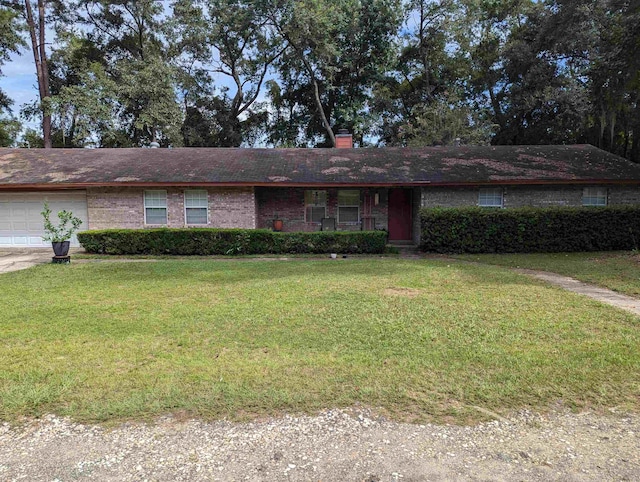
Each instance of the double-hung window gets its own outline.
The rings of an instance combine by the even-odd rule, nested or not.
[[[326,217],[327,191],[315,190],[305,190],[305,221],[308,223],[322,223],[322,218]]]
[[[338,190],[338,223],[353,224],[359,223],[360,219],[360,191],[356,190]]]
[[[205,190],[187,190],[184,194],[185,216],[186,225],[204,225],[208,224],[208,192]]]
[[[584,206],[607,206],[607,189],[600,187],[586,187],[583,189],[582,204]]]
[[[148,190],[144,192],[144,196],[145,224],[150,225],[167,225],[167,192],[163,190]]]
[[[479,190],[478,206],[482,207],[486,207],[503,208],[503,188],[483,188]]]

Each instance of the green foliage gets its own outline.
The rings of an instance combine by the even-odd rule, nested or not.
[[[429,104],[417,104],[411,111],[412,118],[401,126],[398,133],[398,137],[402,144],[411,147],[415,147],[439,145],[454,145],[458,142],[462,145],[488,145],[492,137],[492,125],[481,117],[477,111],[471,109],[468,105],[449,96],[445,99],[438,98]]]
[[[640,207],[617,207],[595,208],[529,208],[507,209],[473,208],[425,208],[421,210],[421,248],[426,251],[457,253],[546,252],[566,252],[620,250],[637,248],[640,237]]]
[[[153,141],[157,141],[164,145],[180,146],[183,142],[180,130],[183,116],[177,101],[174,81],[175,69],[160,57],[155,56],[141,60],[123,60],[119,66],[121,69],[119,79],[118,93],[125,110],[135,119],[132,125],[138,143],[143,145]]]
[[[74,216],[72,212],[64,210],[58,212],[59,223],[58,226],[54,225],[50,219],[51,213],[52,212],[47,202],[45,202],[43,210],[41,213],[43,217],[45,234],[41,239],[53,242],[63,242],[69,240],[74,233],[78,230],[82,223],[82,220]]]
[[[49,66],[51,92],[21,110],[26,118],[38,119],[51,114],[53,146],[78,147],[91,143],[106,147],[141,146],[154,140],[163,145],[220,146],[270,145],[279,147],[332,146],[336,129],[349,128],[357,145],[375,144],[405,146],[452,144],[459,137],[462,144],[560,144],[589,143],[640,163],[640,2],[624,0],[459,0],[177,0],[170,2],[122,0],[45,1],[47,26],[54,29]],[[0,12],[0,68],[22,44],[20,19],[26,3],[6,1]],[[0,111],[9,109],[13,102],[0,90]],[[0,142],[8,145],[14,135],[5,129]],[[24,144],[39,145],[36,137],[29,135]]]
[[[14,118],[10,118],[0,117],[0,147],[10,147],[14,146],[17,142],[22,126],[20,122]]]
[[[18,144],[19,147],[24,148],[44,148],[44,142],[42,133],[32,128],[27,128],[22,135]]]
[[[371,232],[303,232],[283,233],[264,230],[195,228],[183,229],[161,228],[163,229],[120,229],[85,231],[78,234],[78,240],[89,253],[128,255],[144,254],[149,255],[240,255],[263,254],[342,253],[384,253],[386,243],[386,232]]]
[[[169,145],[178,146],[183,143],[180,131],[183,115],[176,95],[178,72],[173,62],[178,53],[170,47],[164,32],[165,24],[163,3],[152,0],[122,0],[114,3],[101,0],[76,0],[77,23],[89,32],[83,39],[81,46],[91,61],[84,61],[86,75],[70,75],[65,81],[69,88],[60,102],[64,105],[78,93],[74,106],[78,112],[78,116],[69,116],[70,122],[82,122],[81,126],[93,126],[101,146],[112,147],[125,147],[147,145],[154,140],[165,146]],[[67,64],[73,67],[83,62],[82,58],[65,53],[63,47],[60,57],[68,59]],[[92,46],[85,45],[86,40],[92,42]]]
[[[53,51],[49,61],[49,72],[51,96],[46,104],[52,119],[52,136],[53,146],[69,148],[94,145],[102,146],[104,138],[109,138],[115,127],[118,111],[117,86],[107,69],[104,53],[94,42],[93,38],[84,33],[58,32],[57,39],[59,47]],[[39,106],[35,104],[22,109],[23,116],[33,119],[40,115]]]
[[[181,63],[193,73],[183,83],[188,116],[183,127],[186,145],[202,145],[222,147],[236,147],[249,140],[252,126],[263,115],[255,110],[256,102],[270,66],[286,49],[281,38],[267,22],[266,11],[271,2],[260,0],[208,0],[194,3],[190,0],[178,0],[173,5],[174,17],[169,23],[175,48],[180,50]],[[225,76],[231,86],[214,88],[214,76]]]
[[[275,65],[280,77],[280,92],[270,88],[274,103],[279,109],[275,116],[274,129],[270,130],[270,141],[276,145],[298,144],[300,134],[304,133],[303,138],[324,147],[332,146],[332,126],[347,128],[352,131],[356,140],[362,140],[364,134],[371,131],[375,119],[367,107],[371,97],[371,88],[389,66],[393,56],[393,41],[402,20],[401,2],[397,0],[368,0],[364,1],[346,0],[333,1],[319,0],[285,0],[270,10],[269,18],[289,47]],[[299,129],[286,129],[286,122],[294,124]]]

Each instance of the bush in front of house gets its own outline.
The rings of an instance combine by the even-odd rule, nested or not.
[[[420,213],[421,219],[421,250],[448,253],[554,252],[625,250],[637,249],[640,238],[640,208],[630,206],[596,208],[589,207],[571,208],[522,208],[506,209],[468,208],[423,208]]]
[[[384,253],[386,244],[386,232],[381,231],[284,232],[273,232],[269,230],[196,228],[162,228],[160,229],[116,229],[85,231],[77,234],[79,242],[87,252],[99,254],[128,255],[229,255],[262,254],[313,254],[332,253],[365,254]]]

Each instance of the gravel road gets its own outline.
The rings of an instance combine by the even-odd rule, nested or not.
[[[449,425],[416,425],[390,422],[364,409],[355,408],[348,410],[328,410],[316,416],[288,416],[249,423],[211,422],[164,417],[151,424],[127,423],[112,429],[78,424],[51,415],[16,427],[0,424],[0,480],[57,481],[91,480],[108,481],[233,481],[238,480],[263,481],[438,481],[442,480],[573,481],[640,480],[640,415],[615,413],[573,413],[560,409],[543,415],[522,411],[506,419],[465,427]]]

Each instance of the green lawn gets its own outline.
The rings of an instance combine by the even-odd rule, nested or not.
[[[560,399],[569,406],[621,406],[635,410],[640,407],[640,319],[498,267],[446,262],[387,259],[271,262],[267,261],[226,262],[198,259],[129,263],[114,262],[43,266],[0,276],[0,419],[10,420],[51,412],[85,421],[113,421],[176,412],[207,418],[240,418],[282,412],[307,412],[359,403],[378,408],[398,419],[469,421],[483,417],[472,405],[502,413],[527,405],[541,410]]]
[[[455,258],[502,266],[514,267],[549,271],[572,277],[582,281],[599,285],[631,296],[640,297],[640,254],[632,252],[594,252],[590,253],[553,253],[459,255]]]

